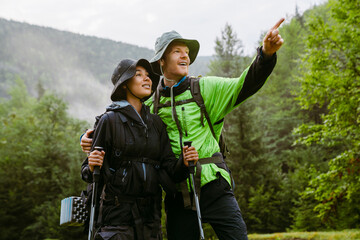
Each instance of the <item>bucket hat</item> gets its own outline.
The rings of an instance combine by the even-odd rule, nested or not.
[[[196,40],[188,39],[184,39],[180,34],[175,31],[169,31],[171,32],[166,32],[161,35],[161,37],[157,38],[156,42],[155,43],[155,55],[150,61],[151,64],[153,69],[156,74],[162,75],[158,61],[162,58],[164,53],[169,45],[171,43],[174,41],[178,41],[183,43],[186,44],[189,49],[189,53],[190,63],[191,65],[195,60],[199,51],[200,45],[198,41]]]
[[[136,66],[141,66],[145,68],[149,74],[149,77],[152,81],[152,91],[153,93],[156,89],[159,81],[160,76],[154,73],[152,69],[151,64],[145,59],[139,59],[138,61],[131,59],[125,59],[120,61],[120,62],[115,69],[111,78],[111,80],[114,86],[113,90],[111,94],[111,100],[114,101],[123,100],[121,99],[125,96],[121,96],[121,85],[124,84],[135,75],[136,71]],[[150,97],[150,96],[146,98],[146,99]]]

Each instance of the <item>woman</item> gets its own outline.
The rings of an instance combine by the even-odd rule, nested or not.
[[[164,185],[170,182],[163,179],[168,175],[175,182],[180,182],[188,176],[188,161],[198,161],[198,154],[193,147],[184,147],[183,154],[184,158],[176,159],[171,148],[165,125],[157,115],[150,114],[149,108],[142,102],[150,97],[156,88],[160,77],[155,75],[148,61],[143,58],[137,61],[126,59],[121,61],[114,71],[112,78],[114,86],[111,96],[112,104],[107,108],[107,112],[101,116],[95,130],[93,139],[92,150],[96,146],[102,147],[104,151],[92,151],[82,166],[82,178],[88,182],[92,182],[92,173],[95,166],[101,166],[102,188],[99,213],[101,221],[101,228],[97,235],[97,239],[162,239],[160,222],[161,218],[161,191],[160,183]]]

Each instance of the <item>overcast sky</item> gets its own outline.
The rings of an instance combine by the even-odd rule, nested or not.
[[[271,27],[283,16],[288,22],[294,14],[296,5],[301,13],[307,9],[325,2],[326,0],[205,0],[184,0],[180,1],[166,0],[0,0],[0,17],[10,20],[25,22],[42,26],[46,26],[81,34],[95,36],[137,45],[153,49],[156,38],[166,31],[177,30],[184,38],[197,39],[201,44],[199,55],[206,56],[214,54],[215,38],[219,35],[227,22],[231,25],[243,43],[247,54],[252,53],[262,32],[266,31]]]

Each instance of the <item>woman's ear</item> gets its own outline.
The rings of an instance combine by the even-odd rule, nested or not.
[[[159,60],[161,66],[165,65],[164,64],[164,59],[163,58]]]

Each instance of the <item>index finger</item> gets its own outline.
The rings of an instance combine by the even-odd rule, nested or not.
[[[281,18],[271,29],[271,30],[275,30],[276,29],[280,26],[283,21],[284,23],[285,18]]]

